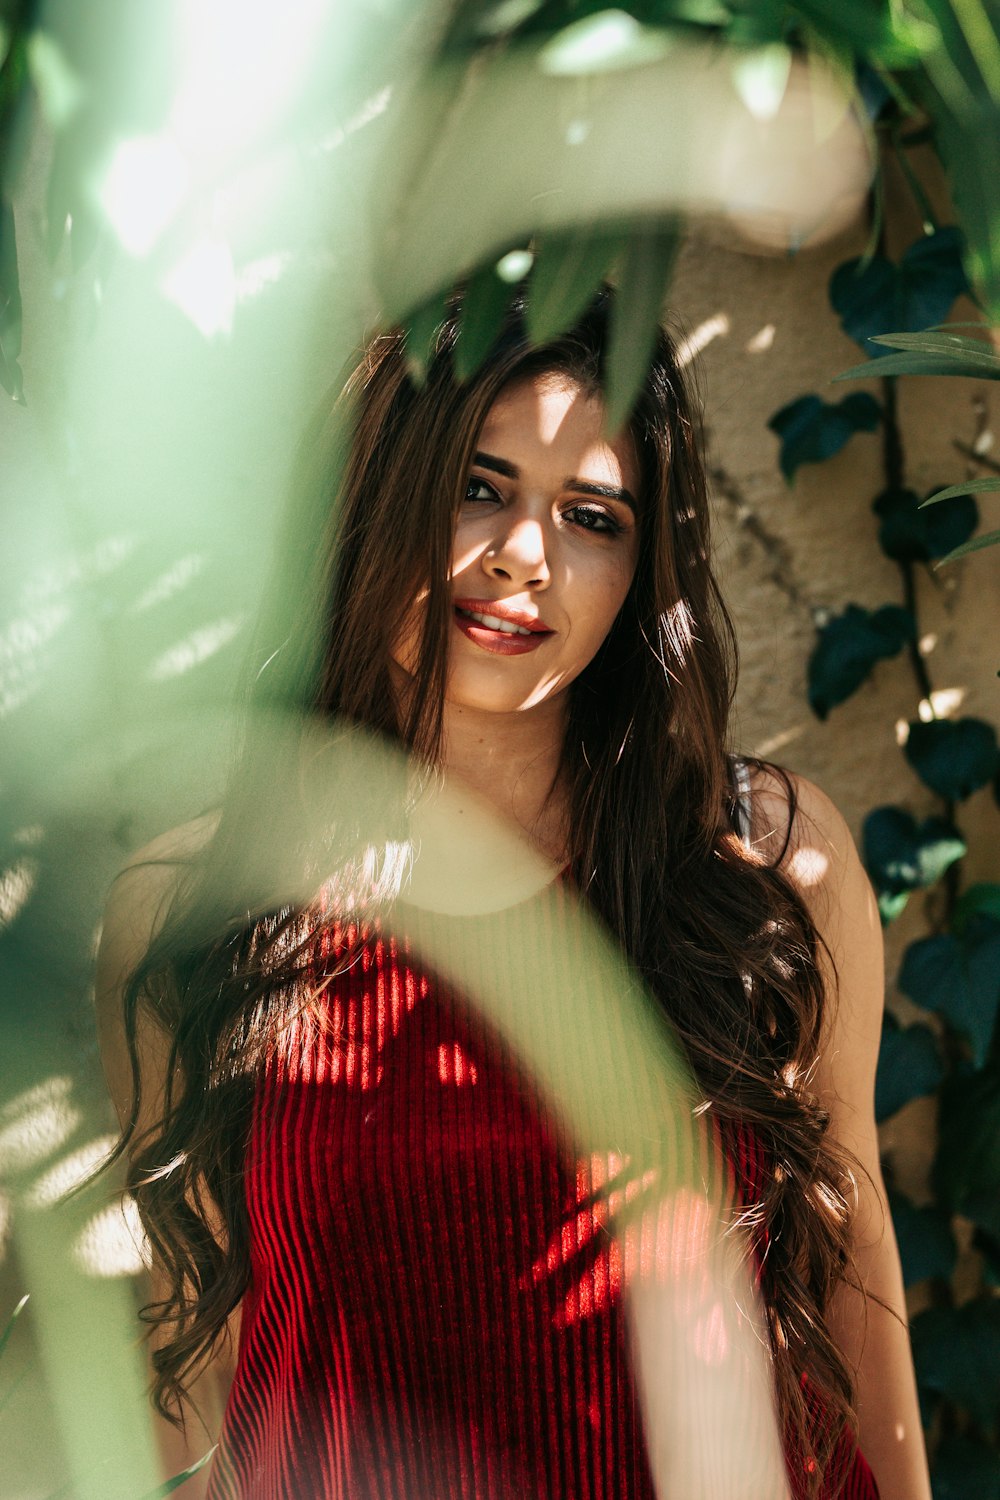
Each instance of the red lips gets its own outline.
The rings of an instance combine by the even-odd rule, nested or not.
[[[547,638],[555,633],[536,616],[501,601],[474,599],[454,600],[456,626],[471,642],[492,654],[513,656],[527,653],[537,649]],[[481,624],[460,612],[469,610],[517,625],[531,633],[526,635],[504,632]]]

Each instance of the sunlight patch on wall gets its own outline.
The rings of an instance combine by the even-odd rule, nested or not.
[[[4,718],[31,698],[40,688],[40,653],[69,620],[70,610],[66,604],[53,604],[12,620],[0,634],[0,719]]]
[[[39,1165],[61,1147],[80,1123],[82,1117],[79,1110],[69,1101],[73,1085],[70,1077],[55,1076],[15,1097],[0,1112],[0,1174],[27,1170]]]
[[[683,369],[716,338],[728,335],[731,325],[728,315],[720,312],[704,321],[679,343],[677,351],[677,364]]]
[[[50,1168],[32,1185],[24,1200],[28,1206],[39,1208],[55,1206],[85,1181],[111,1151],[116,1141],[116,1136],[108,1134],[95,1138],[65,1157]]]
[[[76,1238],[71,1248],[71,1257],[76,1266],[86,1275],[99,1278],[116,1278],[139,1274],[150,1265],[150,1255],[134,1199],[126,1194],[120,1204],[112,1204],[92,1217]]]
[[[754,354],[768,352],[773,346],[776,334],[776,327],[772,322],[765,325],[747,341],[744,347],[747,354]]]
[[[37,880],[39,866],[36,860],[25,857],[0,871],[0,931],[10,925],[29,900]]]
[[[244,623],[244,615],[222,619],[211,625],[199,628],[161,655],[150,668],[149,677],[151,681],[165,681],[181,676],[212,656],[234,639]]]
[[[205,561],[203,554],[189,554],[182,557],[156,579],[130,608],[130,613],[139,614],[166,602],[184,589],[203,569]]]

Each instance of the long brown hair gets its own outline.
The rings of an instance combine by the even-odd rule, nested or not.
[[[662,332],[629,424],[641,467],[642,529],[638,568],[629,596],[599,653],[572,686],[562,772],[569,799],[577,886],[663,1006],[690,1059],[698,1089],[723,1134],[750,1127],[770,1167],[755,1214],[768,1236],[762,1276],[780,1412],[788,1443],[817,1490],[852,1407],[852,1380],[824,1322],[830,1294],[849,1266],[848,1171],[826,1140],[826,1118],[806,1081],[820,1045],[825,999],[811,917],[780,869],[753,856],[734,834],[728,727],[735,663],[734,634],[710,566],[709,509],[698,429],[670,338]],[[483,420],[500,391],[515,378],[555,370],[600,394],[612,293],[605,288],[571,332],[539,350],[528,343],[520,294],[482,370],[465,384],[456,379],[451,358],[461,328],[458,298],[439,328],[424,382],[410,379],[403,333],[386,332],[369,343],[336,404],[333,419],[335,494],[325,494],[326,527],[301,514],[292,530],[301,618],[269,622],[280,643],[260,681],[276,701],[382,732],[428,766],[439,756],[451,605],[447,580],[454,522]],[[117,1149],[131,1152],[130,1184],[170,1291],[146,1316],[170,1333],[156,1353],[155,1400],[167,1413],[214,1345],[247,1286],[250,1256],[240,1168],[255,1080],[294,1002],[311,930],[300,906],[270,904],[266,820],[276,784],[274,763],[246,750],[214,839],[190,870],[161,931],[126,988],[125,1021],[135,1077],[133,1117]],[[163,1118],[150,1135],[136,1140],[141,1080],[136,1034],[143,1010],[167,1031],[172,1043]],[[402,707],[389,679],[389,645],[418,590],[427,590],[426,621],[413,690]]]

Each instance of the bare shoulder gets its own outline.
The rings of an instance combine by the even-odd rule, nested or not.
[[[846,883],[867,883],[851,832],[842,814],[827,794],[807,778],[763,765],[752,774],[752,845],[765,863],[776,864],[808,901],[811,891],[833,894]]]
[[[208,813],[159,836],[129,856],[112,883],[105,906],[95,971],[95,995],[98,1035],[109,1088],[120,1116],[124,1117],[130,1104],[132,1083],[124,1031],[123,1002],[127,982],[144,957],[161,926],[182,881],[194,858],[204,849],[218,825],[218,813]],[[140,1050],[150,1058],[162,1048],[147,1024],[139,1038]]]
[[[157,837],[128,857],[112,883],[105,906],[98,962],[99,979],[112,977],[120,982],[124,970],[131,970],[143,955],[159,928],[184,875],[190,868],[192,860],[204,849],[218,824],[218,813],[204,814]],[[119,971],[113,977],[107,973],[112,967]]]

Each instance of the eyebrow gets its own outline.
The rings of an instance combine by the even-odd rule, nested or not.
[[[574,476],[570,476],[563,480],[563,487],[587,495],[619,501],[627,505],[635,515],[639,512],[635,498],[628,489],[580,479]],[[478,466],[493,471],[513,480],[520,479],[520,471],[517,466],[502,458],[481,451],[474,454],[474,463]]]

